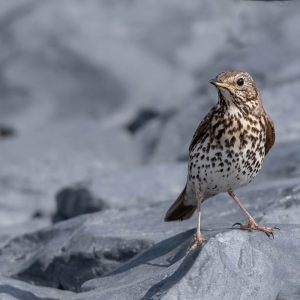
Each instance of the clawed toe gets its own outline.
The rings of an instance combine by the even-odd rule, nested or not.
[[[241,223],[237,222],[233,224],[232,227],[232,228],[236,225],[243,226]]]
[[[255,229],[263,232],[266,233],[266,234],[269,238],[273,238],[274,240],[274,235],[272,231],[275,230],[281,230],[277,227],[262,227],[257,225],[256,224]]]
[[[274,240],[274,235],[272,231],[264,231],[269,238],[271,238],[271,236]]]
[[[262,227],[257,224],[253,219],[249,219],[249,221],[247,225],[244,225],[238,222],[233,224],[232,227],[236,226],[234,225],[239,225],[240,227],[240,229],[252,231],[255,229],[256,230],[264,232],[269,238],[273,238],[274,240],[274,235],[272,231],[275,230],[281,230],[277,227]]]
[[[201,244],[205,241],[207,240],[201,236],[203,235],[196,234],[194,237],[194,243],[189,249],[188,247],[188,251],[190,251],[196,249],[198,245],[199,246]]]

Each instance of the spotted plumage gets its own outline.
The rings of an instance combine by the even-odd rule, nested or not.
[[[255,229],[263,231],[269,236],[273,236],[272,232],[275,228],[260,227],[242,206],[240,202],[234,194],[235,190],[250,183],[260,171],[265,156],[273,145],[275,140],[275,131],[273,121],[265,112],[263,108],[259,91],[249,73],[234,70],[220,73],[216,78],[210,81],[218,90],[218,102],[201,122],[192,139],[189,149],[189,160],[187,182],[185,188],[166,214],[165,221],[182,220],[190,218],[196,209],[198,214],[197,231],[192,249],[204,241],[200,231],[200,208],[203,201],[221,192],[228,192],[245,213],[248,219],[248,225],[239,224],[242,229]]]

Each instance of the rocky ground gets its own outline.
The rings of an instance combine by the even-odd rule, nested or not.
[[[300,300],[300,167],[300,112],[298,105],[300,82],[299,4],[295,1],[200,1],[102,0],[76,1],[0,0],[0,180],[0,299],[38,300],[73,299],[257,299]],[[251,184],[236,192],[242,202],[259,223],[280,226],[273,241],[261,232],[251,233],[230,228],[234,222],[246,222],[242,213],[228,195],[221,194],[203,204],[202,228],[207,242],[192,252],[186,252],[192,241],[196,218],[183,222],[163,223],[164,214],[186,182],[188,144],[197,125],[218,99],[215,90],[207,81],[226,69],[239,69],[247,71],[253,76],[261,92],[265,109],[275,122],[277,136],[275,145],[268,155],[261,173]]]

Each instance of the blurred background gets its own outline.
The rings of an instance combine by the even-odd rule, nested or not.
[[[265,109],[274,120],[277,134],[276,145],[268,156],[260,178],[268,180],[298,176],[300,129],[299,117],[300,70],[299,3],[295,2],[158,0],[91,0],[87,1],[71,0],[59,1],[20,0],[8,1],[0,0],[0,127],[2,134],[0,145],[0,229],[13,228],[19,233],[30,228],[34,229],[83,213],[109,208],[119,208],[173,200],[184,186],[187,167],[188,146],[195,129],[204,116],[217,101],[216,90],[207,82],[220,72],[231,69],[238,69],[250,72],[260,89]]]

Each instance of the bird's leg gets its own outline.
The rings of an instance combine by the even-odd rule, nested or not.
[[[201,191],[197,191],[196,193],[197,205],[197,227],[196,234],[194,237],[194,244],[188,249],[189,251],[192,250],[197,249],[195,248],[207,239],[205,239],[203,238],[200,231],[200,227],[201,211],[201,203],[203,200],[203,194]]]
[[[246,210],[242,205],[238,198],[235,195],[232,190],[229,190],[228,193],[238,205],[244,213],[248,219],[248,224],[246,225],[240,224],[242,223],[237,223],[233,224],[233,226],[238,225],[240,225],[240,229],[247,229],[251,231],[252,233],[253,229],[255,229],[264,232],[268,237],[272,237],[274,238],[273,232],[272,231],[280,228],[274,227],[262,227],[257,224],[253,218]]]

